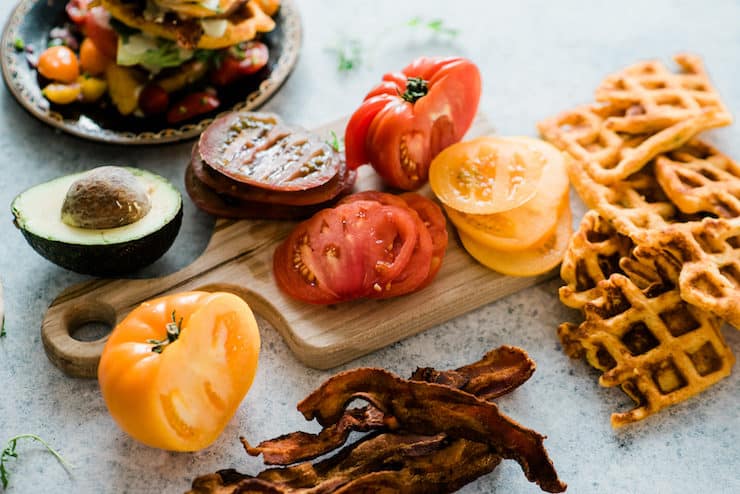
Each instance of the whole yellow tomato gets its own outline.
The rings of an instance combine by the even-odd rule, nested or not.
[[[197,451],[213,443],[233,416],[250,387],[257,369],[260,339],[257,323],[248,305],[238,296],[228,293],[187,292],[160,298],[144,303],[130,313],[112,332],[103,352],[98,369],[98,379],[103,397],[112,416],[122,429],[136,439],[152,447],[178,451]]]

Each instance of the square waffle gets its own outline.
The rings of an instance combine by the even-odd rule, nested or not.
[[[680,148],[657,157],[655,164],[655,175],[661,187],[673,203],[684,213],[697,213],[702,212],[711,213],[722,218],[731,218],[740,216],[740,165],[707,143],[698,140],[694,140]]]
[[[610,116],[606,121],[605,126],[612,131],[634,134],[653,133],[680,123],[706,112],[712,115],[706,128],[728,125],[732,122],[732,117],[712,85],[700,57],[688,54],[679,54],[673,57],[679,68],[679,72],[673,72],[657,60],[639,62],[607,77],[596,90],[596,101],[609,103],[625,110],[625,114]]]
[[[598,258],[606,252],[618,252],[625,240],[614,231],[608,232],[608,224],[594,212],[588,212],[574,238],[593,239],[585,245],[576,240],[569,247],[569,258],[585,260],[576,278],[565,279],[569,286],[561,288],[561,301],[572,306],[573,301],[583,302],[582,308],[586,318],[581,325],[565,323],[559,327],[558,332],[566,353],[572,357],[585,356],[590,364],[603,372],[599,382],[604,387],[620,386],[638,405],[628,412],[612,414],[611,422],[615,428],[637,421],[697,394],[729,374],[735,359],[719,332],[721,319],[681,300],[677,284],[680,267],[674,260],[649,249],[635,248],[616,263],[602,264],[596,272],[589,273],[587,266],[599,265]]]

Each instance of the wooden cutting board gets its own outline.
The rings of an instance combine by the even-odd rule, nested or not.
[[[330,306],[315,306],[292,300],[277,289],[272,272],[272,255],[276,246],[292,228],[293,222],[218,220],[206,250],[193,264],[171,275],[154,279],[93,280],[67,288],[51,303],[42,324],[42,339],[48,358],[69,376],[96,378],[98,361],[107,337],[91,342],[77,341],[69,333],[85,323],[102,322],[112,327],[143,301],[172,293],[191,290],[228,291],[243,297],[253,309],[279,331],[297,357],[308,366],[321,369],[331,368],[420,332],[548,278],[551,274],[538,277],[522,278],[500,275],[480,265],[466,253],[450,225],[450,242],[441,270],[433,283],[419,292],[389,300],[363,300]],[[370,167],[362,167],[356,190],[380,188],[380,182]],[[478,116],[467,137],[494,133],[493,129],[484,117]],[[321,135],[329,137],[331,129],[341,136],[346,123],[345,119],[315,130]],[[428,188],[421,192],[430,194]]]

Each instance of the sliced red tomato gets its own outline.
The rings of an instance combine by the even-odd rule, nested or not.
[[[269,52],[268,48],[264,43],[257,41],[248,41],[235,46],[226,51],[217,68],[211,75],[211,80],[214,84],[222,86],[231,84],[242,78],[255,73],[262,69],[267,64],[269,57]]]
[[[430,234],[433,247],[429,273],[424,282],[420,285],[419,289],[431,283],[441,267],[448,243],[448,232],[446,226],[446,220],[440,207],[435,203],[427,198],[416,193],[405,193],[400,195],[400,198],[404,200],[410,208],[414,210],[420,217]]]
[[[203,161],[196,143],[192,151],[191,158],[191,167],[197,178],[217,193],[226,195],[242,201],[247,201],[295,206],[313,205],[333,200],[340,195],[346,193],[353,185],[356,178],[356,172],[348,170],[342,161],[339,173],[328,182],[320,186],[305,190],[293,191],[284,191],[265,189],[244,184],[228,177],[216,171]],[[340,156],[336,154],[336,159],[342,160]]]
[[[461,58],[429,58],[423,57],[410,64],[400,73],[385,74],[382,83],[369,92],[360,108],[352,115],[345,132],[348,165],[352,170],[369,162],[389,185],[406,190],[414,190],[426,182],[431,160],[443,149],[460,140],[471,125],[477,111],[481,90],[481,80],[479,70],[471,61]]]
[[[278,191],[302,191],[323,185],[336,176],[340,169],[341,160],[336,159],[336,152],[321,138],[298,127],[286,125],[274,114],[243,111],[230,113],[216,119],[201,135],[199,145],[201,157],[210,167],[228,177],[247,185]]]
[[[100,5],[88,10],[84,21],[83,30],[84,34],[91,39],[97,48],[108,58],[112,60],[116,60],[118,41],[118,35],[110,25],[110,14]]]
[[[274,273],[279,287],[292,297],[306,302],[318,304],[336,303],[363,297],[380,290],[392,280],[396,279],[409,263],[416,246],[419,233],[418,225],[408,208],[384,205],[376,201],[361,200],[343,204],[335,208],[323,210],[308,220],[300,223],[277,249],[274,258]]]

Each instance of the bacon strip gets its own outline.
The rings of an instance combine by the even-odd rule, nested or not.
[[[387,419],[383,413],[371,405],[362,408],[346,410],[341,418],[334,424],[324,428],[318,435],[298,431],[263,442],[253,448],[244,438],[240,438],[248,454],[252,456],[263,454],[263,461],[269,465],[287,465],[316,458],[343,445],[352,431],[364,432],[386,428],[397,428],[393,418]],[[535,364],[524,351],[515,347],[503,346],[487,353],[480,361],[454,370],[438,371],[432,368],[418,368],[413,374],[411,380],[442,384],[466,391],[486,400],[491,400],[509,392],[528,380],[535,370]]]
[[[414,494],[439,494],[452,492],[475,479],[492,471],[501,461],[501,457],[493,453],[486,445],[465,440],[450,440],[443,435],[423,436],[392,434],[375,434],[341,450],[337,455],[314,465],[306,463],[287,468],[277,468],[264,471],[256,477],[240,474],[233,470],[225,470],[195,479],[192,494],[277,493],[281,494],[391,492]]]
[[[478,398],[466,392],[442,385],[423,382],[407,381],[385,370],[362,368],[341,373],[331,378],[298,405],[299,410],[307,420],[315,419],[324,427],[336,424],[344,414],[345,408],[353,399],[361,399],[367,401],[383,412],[387,418],[392,417],[398,421],[398,428],[414,434],[431,434],[446,433],[449,437],[465,439],[486,444],[503,457],[516,460],[522,468],[528,480],[535,482],[544,490],[550,492],[563,492],[567,486],[560,481],[543,444],[544,436],[519,424],[500,413],[496,405]]]

